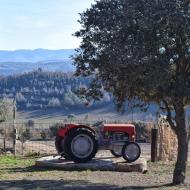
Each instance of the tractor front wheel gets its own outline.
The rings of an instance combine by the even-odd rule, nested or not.
[[[140,157],[141,151],[140,147],[137,143],[133,142],[129,142],[125,144],[122,149],[122,155],[125,160],[130,163],[130,162],[134,162],[135,161]]]
[[[77,163],[82,163],[90,161],[95,155],[97,153],[98,147],[98,142],[96,138],[94,133],[87,129],[80,128],[75,131],[67,136],[64,142],[64,146],[65,154],[69,156],[71,160],[72,160]]]

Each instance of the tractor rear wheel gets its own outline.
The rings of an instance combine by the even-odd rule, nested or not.
[[[128,163],[136,161],[140,156],[141,152],[140,146],[136,143],[134,142],[129,142],[125,144],[122,149],[122,155],[123,157]]]
[[[69,156],[71,160],[77,163],[82,163],[90,161],[95,155],[97,153],[98,147],[98,142],[96,138],[94,133],[87,129],[81,128],[68,135],[67,136],[64,142],[64,146],[65,154]]]
[[[67,160],[70,160],[70,157],[69,156],[65,154],[64,147],[64,138],[57,136],[56,135],[55,142],[55,146],[58,153],[59,154]]]
[[[57,135],[55,139],[55,146],[58,153],[58,154],[62,154],[64,151],[63,147],[60,145],[63,143],[61,143],[63,139],[62,137],[61,139],[61,137]]]

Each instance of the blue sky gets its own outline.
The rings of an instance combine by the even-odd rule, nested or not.
[[[80,41],[76,38],[71,35],[81,27],[76,21],[80,18],[78,13],[82,12],[91,6],[94,0],[0,0],[0,50],[30,49],[42,48],[51,49],[66,49],[78,47]]]

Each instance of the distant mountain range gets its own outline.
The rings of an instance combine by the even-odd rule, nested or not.
[[[0,50],[0,62],[41,62],[45,61],[70,59],[70,56],[74,54],[74,50],[72,49],[51,50],[46,49],[37,49],[33,50],[16,50],[14,51]]]
[[[72,63],[71,57],[74,53],[73,49],[52,50],[42,49],[37,49],[33,50],[18,50],[12,51],[0,50],[0,75],[7,75],[18,74],[31,71],[40,68],[45,71],[54,71],[71,72],[75,70],[75,68]]]

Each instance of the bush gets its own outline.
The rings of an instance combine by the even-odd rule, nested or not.
[[[150,132],[149,125],[147,123],[139,122],[134,122],[133,124],[135,125],[136,133],[136,139],[139,140],[143,140],[147,142],[148,140],[149,142],[150,136]]]
[[[46,140],[48,137],[48,135],[46,131],[41,131],[40,135],[41,135],[42,140]]]
[[[30,139],[32,135],[31,134],[30,129],[26,128],[26,130],[21,133],[21,138],[20,136],[21,140],[22,142],[23,140],[23,142]]]
[[[49,127],[50,131],[50,137],[55,137],[57,133],[58,130],[62,127],[63,127],[63,124],[61,123],[57,123]]]

